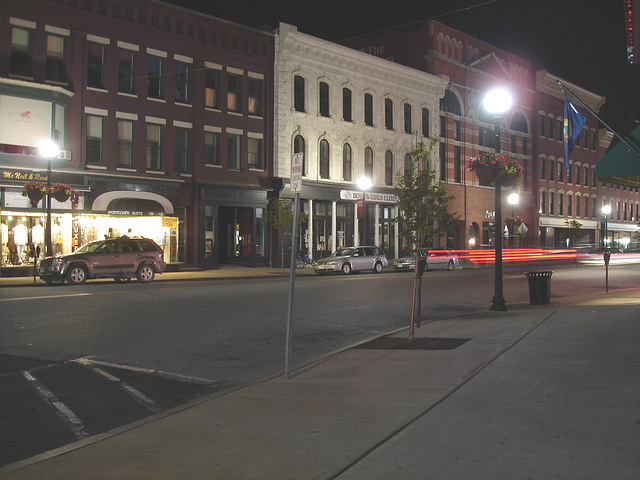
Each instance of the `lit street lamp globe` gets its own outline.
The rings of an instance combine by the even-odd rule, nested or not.
[[[509,110],[513,103],[511,93],[503,88],[496,88],[489,91],[485,96],[483,102],[484,107],[489,113],[498,114],[503,113]]]

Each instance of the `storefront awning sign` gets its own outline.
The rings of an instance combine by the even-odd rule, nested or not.
[[[385,203],[397,203],[398,200],[396,195],[392,194],[387,194],[371,192],[366,192],[365,200],[368,202]],[[340,190],[340,199],[345,200],[349,200],[356,201],[363,198],[363,191],[344,190]]]

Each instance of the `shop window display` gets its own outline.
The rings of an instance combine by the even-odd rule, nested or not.
[[[38,214],[34,215],[22,212],[3,212],[1,219],[0,239],[2,252],[2,267],[13,267],[29,265],[33,265],[35,258],[44,259],[45,247],[46,215]],[[52,245],[55,253],[69,253],[71,249],[71,234],[70,225],[71,215],[52,215]]]

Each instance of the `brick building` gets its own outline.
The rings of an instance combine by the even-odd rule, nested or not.
[[[26,258],[10,247],[14,227],[26,227],[30,243],[43,221],[43,202],[33,205],[19,192],[27,179],[67,183],[80,193],[74,202],[52,205],[57,251],[66,252],[91,239],[124,234],[149,236],[165,247],[167,262],[215,267],[219,262],[236,261],[251,265],[266,264],[264,212],[272,176],[273,35],[160,2],[136,0],[24,0],[0,4],[0,167],[3,177],[2,190],[3,258],[5,265],[22,263]],[[55,139],[62,152],[51,164],[51,178],[47,171],[47,161],[37,155],[37,145],[42,138]]]

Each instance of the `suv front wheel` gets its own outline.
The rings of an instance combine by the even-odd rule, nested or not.
[[[69,269],[67,276],[68,283],[72,285],[77,285],[82,284],[86,281],[87,277],[87,272],[85,268],[81,265],[77,264],[73,264]]]
[[[143,283],[148,283],[154,280],[155,276],[155,270],[151,264],[145,263],[140,266],[136,274],[137,280]]]

